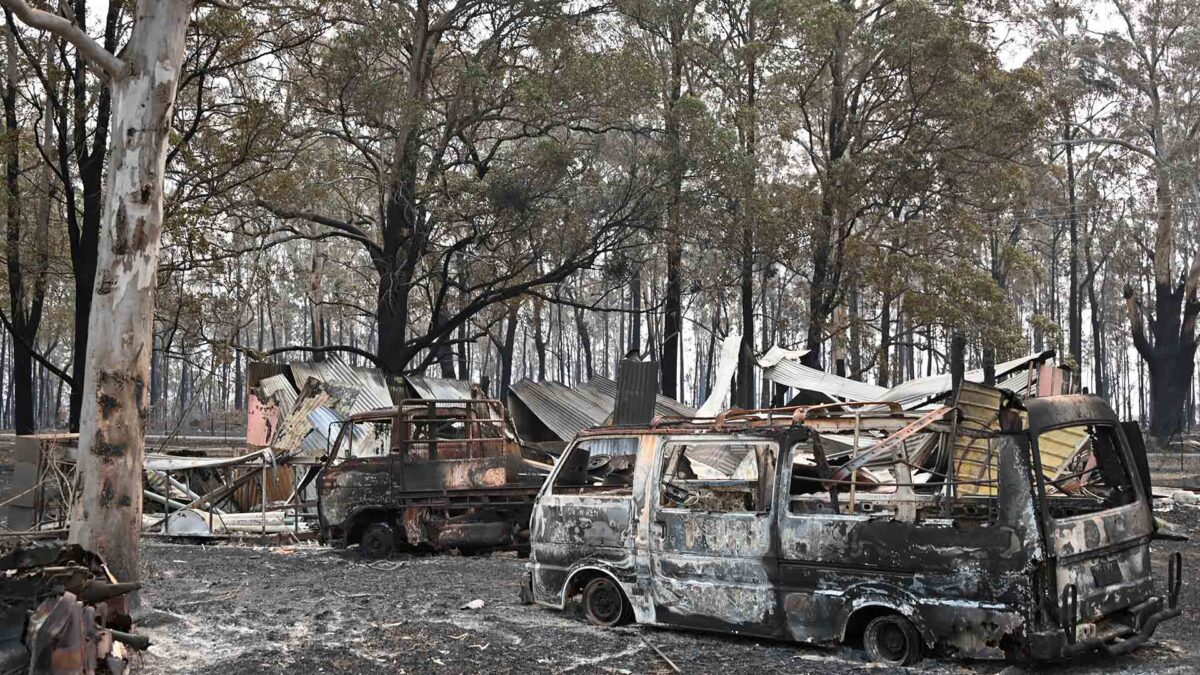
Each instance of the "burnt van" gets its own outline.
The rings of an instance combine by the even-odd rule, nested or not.
[[[1092,650],[1121,654],[1137,649],[1163,621],[1178,616],[1182,559],[1173,553],[1158,585],[1151,569],[1150,545],[1155,533],[1141,432],[1121,424],[1106,402],[1093,396],[1064,396],[1018,401],[1005,391],[965,384],[952,405],[907,412],[890,403],[748,411],[705,420],[659,420],[646,428],[600,428],[583,433],[569,446],[541,489],[531,516],[531,554],[522,591],[530,601],[557,610],[577,603],[589,621],[605,627],[628,621],[808,643],[861,645],[875,661],[909,665],[927,654],[986,659],[1053,660]]]

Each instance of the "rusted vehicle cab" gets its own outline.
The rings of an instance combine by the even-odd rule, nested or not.
[[[639,429],[590,431],[575,439],[545,483],[532,513],[530,562],[523,592],[538,605],[561,609],[577,597],[588,620],[604,626],[631,621],[819,644],[860,643],[876,661],[908,665],[926,654],[1018,660],[1056,659],[1092,649],[1120,654],[1138,647],[1163,620],[1176,616],[1182,559],[1171,557],[1165,588],[1154,586],[1149,549],[1154,530],[1144,464],[1138,459],[1140,435],[1131,441],[1105,402],[1092,396],[1065,396],[1019,402],[997,390],[976,387],[952,406],[909,413],[884,404],[843,410],[828,406],[749,412],[714,420],[683,421]]]
[[[341,426],[318,479],[318,506],[322,539],[335,546],[359,545],[364,555],[383,558],[398,548],[473,551],[513,548],[523,549],[527,545],[529,513],[541,480],[523,478],[520,448],[508,435],[503,406],[495,400],[408,400],[393,408],[354,414]]]

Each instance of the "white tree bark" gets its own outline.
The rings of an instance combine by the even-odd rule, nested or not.
[[[80,433],[79,469],[82,490],[73,512],[70,540],[102,555],[120,580],[137,580],[142,508],[142,476],[157,267],[162,221],[163,179],[172,113],[184,55],[185,36],[194,0],[158,0],[135,3],[132,33],[120,57],[107,52],[69,20],[28,6],[23,0],[0,0],[23,22],[68,40],[108,78],[112,94],[111,151],[90,327]]]

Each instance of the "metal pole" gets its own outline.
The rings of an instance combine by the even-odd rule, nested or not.
[[[855,422],[850,462],[853,462],[857,458],[860,435],[861,409],[856,409],[855,416]],[[849,515],[855,514],[856,490],[856,481],[858,470],[856,469],[851,472],[851,482],[849,494]]]
[[[168,471],[164,473],[166,480],[166,488],[165,490],[167,497],[164,503],[164,508],[166,515],[164,521],[164,531],[167,535],[171,532],[169,531],[170,501],[170,472]]]
[[[261,525],[261,533],[264,539],[266,534],[266,510],[267,504],[266,481],[266,470],[265,457],[264,460],[264,465],[260,477],[260,485],[262,494],[261,503],[261,514],[262,518]]]

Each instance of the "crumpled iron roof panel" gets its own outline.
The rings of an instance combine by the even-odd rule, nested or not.
[[[326,383],[357,389],[360,393],[354,400],[352,408],[338,411],[349,414],[382,408],[389,408],[394,406],[387,382],[382,373],[374,369],[352,367],[335,358],[319,362],[297,362],[290,364],[294,379],[301,389],[310,377]]]
[[[950,374],[943,374],[908,381],[894,387],[886,392],[880,400],[897,402],[906,410],[915,409],[934,402],[948,394],[952,388],[952,378]],[[1038,352],[995,365],[995,375],[998,381],[1023,369],[1031,363],[1042,363],[1055,355],[1054,349]],[[985,377],[982,368],[965,372],[964,379],[970,382],[981,383]]]
[[[586,383],[575,388],[578,392],[585,393],[595,392],[610,412],[614,404],[617,391],[617,385],[615,381],[603,376],[596,376]],[[695,416],[696,409],[661,394],[656,396],[655,411],[657,415],[666,416],[676,416],[691,417]]]
[[[441,378],[435,378],[412,375],[405,375],[406,381],[417,397],[428,400],[471,400],[470,382]]]
[[[833,400],[844,401],[878,401],[888,392],[886,388],[824,372],[801,364],[791,359],[784,358],[765,370],[765,377],[773,382],[797,389],[819,393]]]
[[[611,412],[611,399],[607,408],[603,407],[594,397],[582,394],[560,383],[552,381],[536,382],[527,379],[511,384],[510,395],[516,396],[540,421],[562,440],[571,440],[580,430],[603,424]]]

